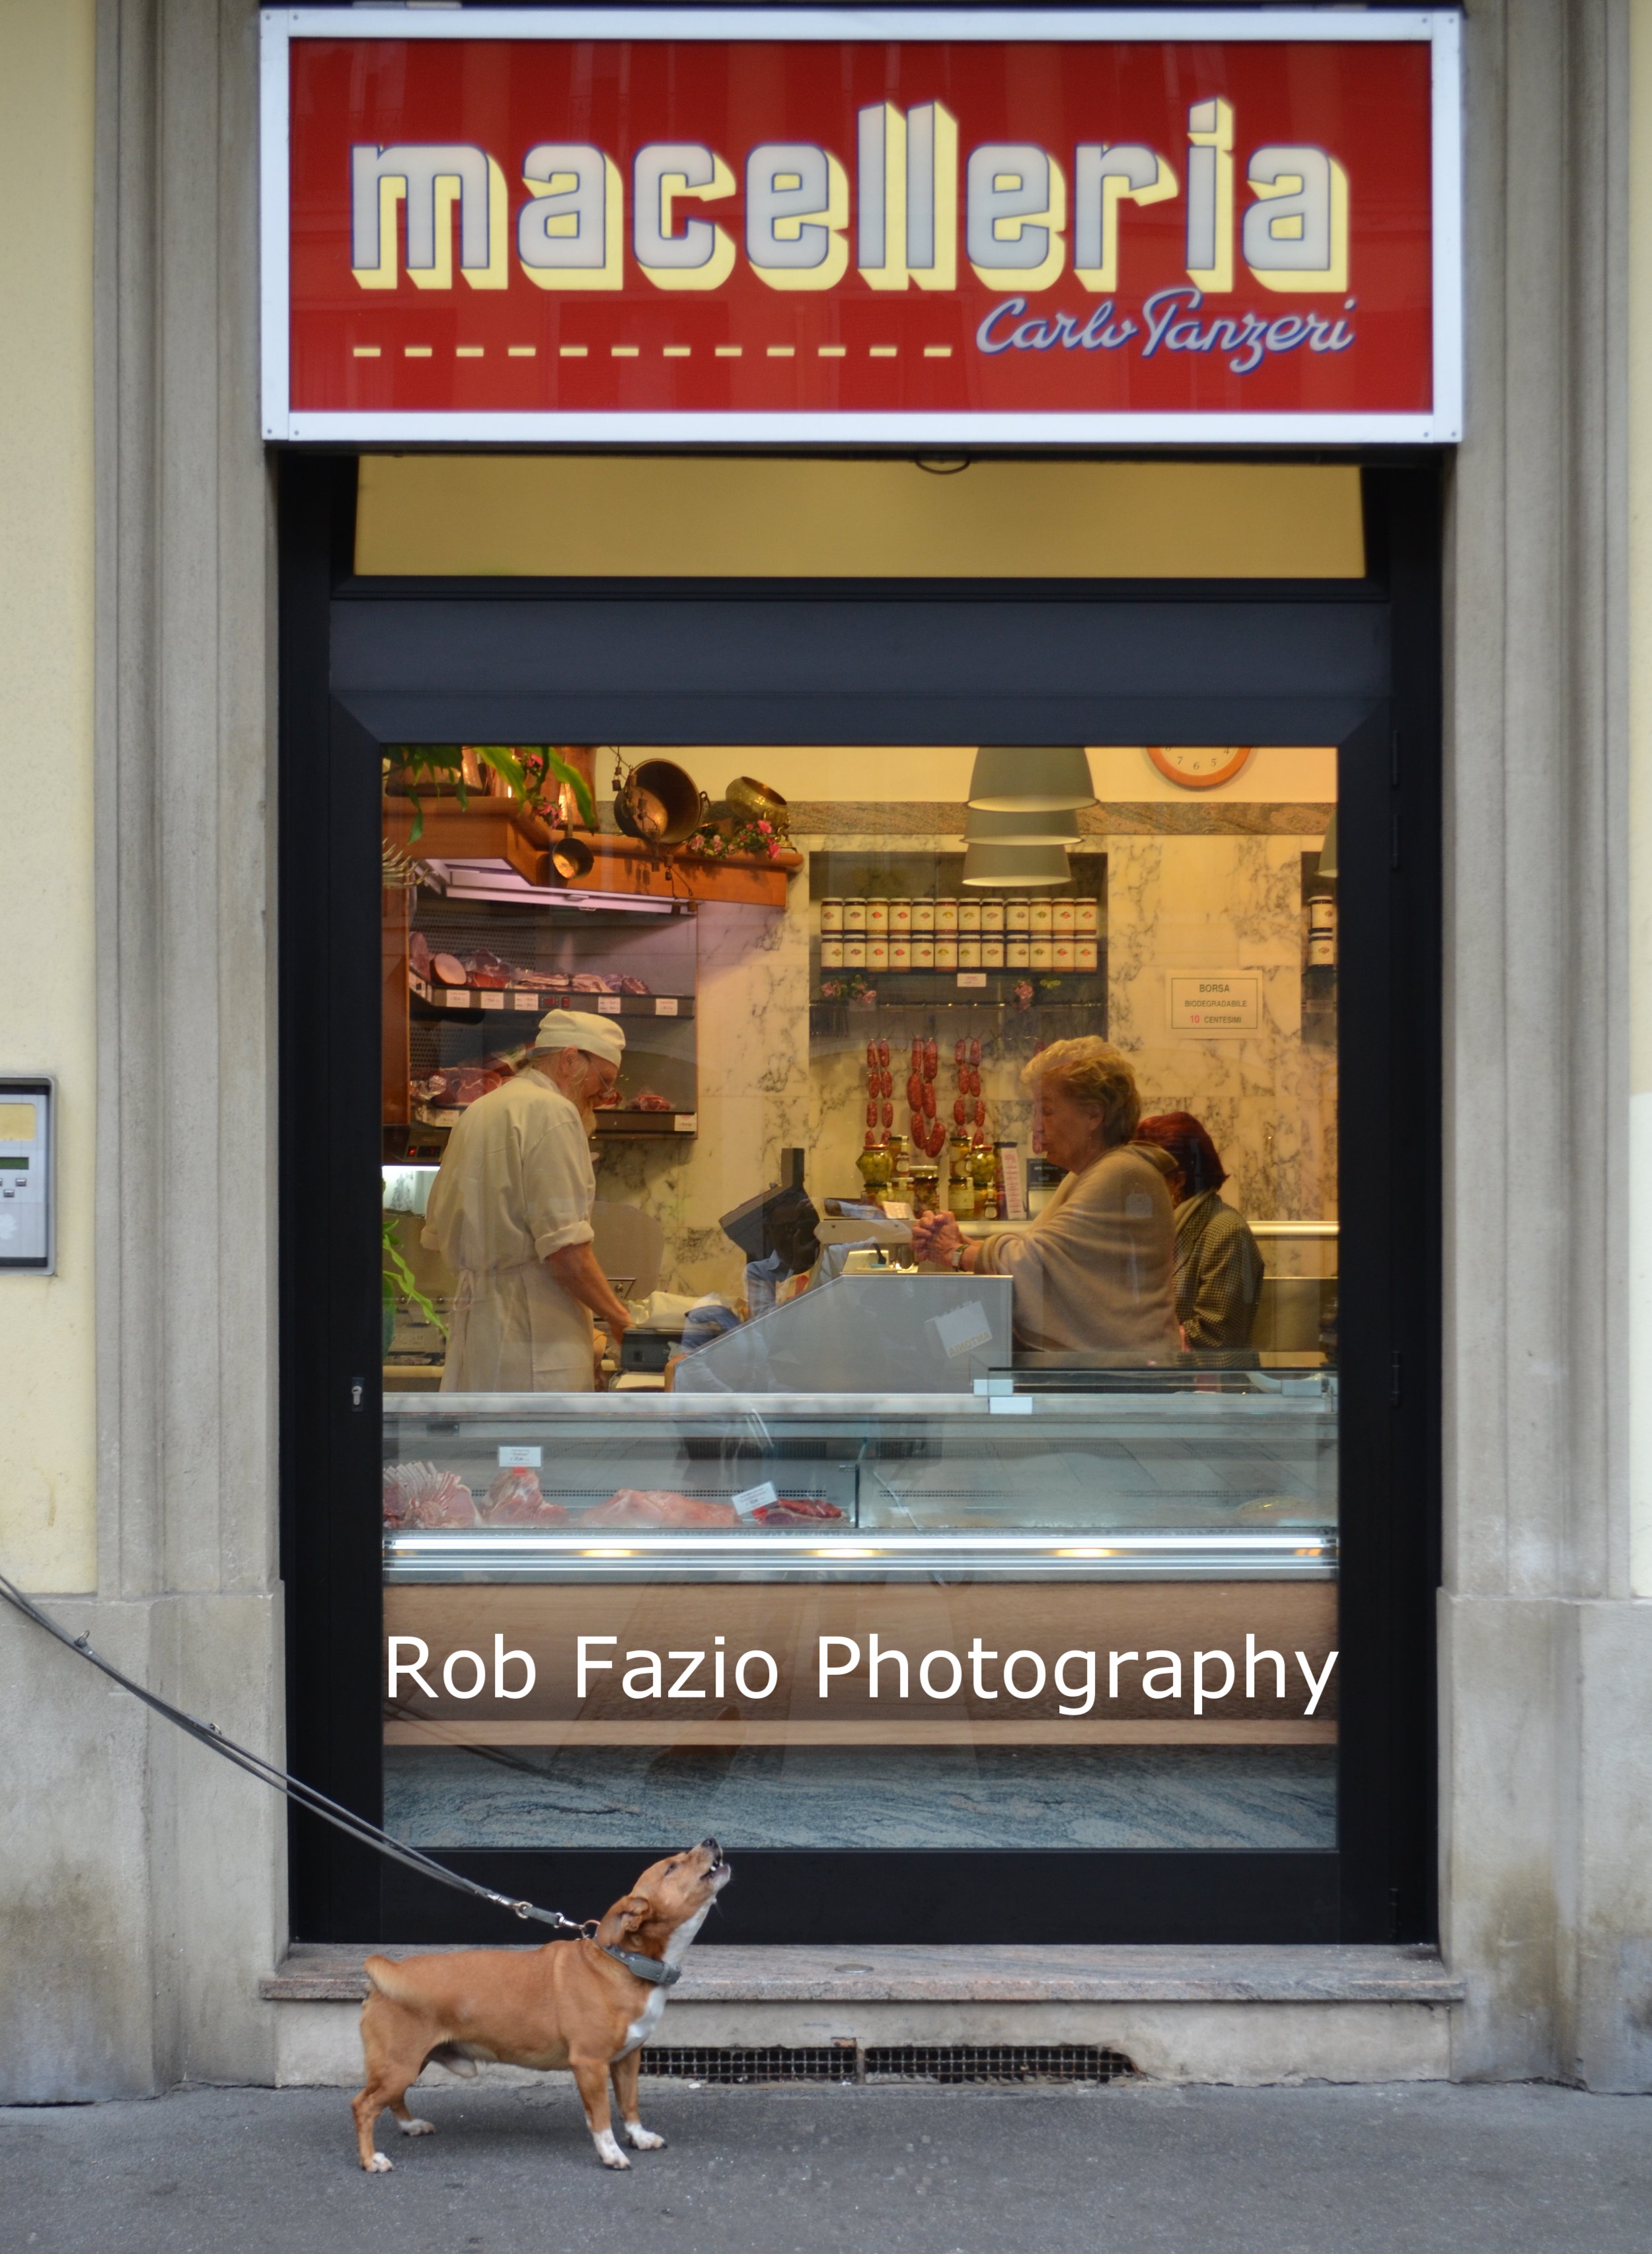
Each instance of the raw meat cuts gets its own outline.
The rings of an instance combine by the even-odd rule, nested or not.
[[[581,1514],[576,1522],[582,1526],[627,1528],[731,1527],[738,1524],[738,1515],[731,1503],[688,1497],[674,1491],[620,1489],[603,1503]]]
[[[589,973],[577,973],[573,975],[570,983],[572,991],[600,994],[608,991],[607,981],[599,974]]]
[[[481,1514],[484,1522],[491,1525],[546,1526],[568,1523],[568,1514],[564,1505],[544,1497],[536,1472],[528,1467],[502,1470],[491,1483]]]
[[[612,982],[612,990],[627,995],[645,997],[652,991],[645,981],[632,974],[618,974]]]
[[[475,987],[498,990],[507,988],[512,982],[514,975],[512,966],[491,949],[479,948],[464,960],[472,984]]]
[[[840,1508],[827,1502],[808,1499],[783,1497],[771,1503],[758,1506],[750,1515],[756,1521],[767,1527],[802,1526],[843,1520],[845,1514]]]
[[[436,978],[443,984],[451,987],[464,987],[467,982],[467,974],[464,964],[451,954],[437,953],[431,957],[430,968]]]
[[[386,1525],[408,1529],[475,1526],[478,1519],[471,1489],[451,1472],[443,1472],[433,1462],[417,1461],[387,1466],[383,1474],[382,1508]]]
[[[420,977],[428,980],[430,973],[432,956],[429,942],[422,932],[414,931],[409,934],[409,959],[412,969]]]
[[[651,1089],[643,1089],[631,1098],[629,1108],[647,1112],[673,1112],[675,1108],[672,1102]]]

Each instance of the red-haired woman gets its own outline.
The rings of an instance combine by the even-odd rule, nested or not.
[[[1179,1110],[1140,1120],[1135,1140],[1157,1145],[1172,1162],[1166,1180],[1175,1209],[1176,1313],[1188,1349],[1232,1349],[1250,1347],[1264,1274],[1261,1256],[1247,1223],[1217,1194],[1227,1174],[1208,1130],[1195,1116]]]

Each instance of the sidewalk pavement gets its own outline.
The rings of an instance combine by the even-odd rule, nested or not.
[[[336,2091],[190,2089],[163,2098],[86,2108],[0,2109],[0,2245],[15,2254],[678,2254],[688,2240],[727,2254],[1643,2254],[1652,2241],[1652,2099],[1591,2096],[1548,2087],[1421,2084],[1247,2090],[1124,2084],[1101,2090],[728,2089],[644,2081],[643,2118],[671,2140],[619,2175],[599,2167],[568,2085],[450,2087],[416,2094],[439,2134],[407,2141],[383,2118],[379,2139],[395,2172],[368,2178],[354,2164],[346,2096]]]

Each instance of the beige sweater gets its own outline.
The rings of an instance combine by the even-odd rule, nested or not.
[[[1179,1344],[1175,1310],[1173,1211],[1163,1178],[1154,1164],[1125,1144],[1105,1152],[1080,1172],[1065,1176],[1046,1209],[1023,1230],[1000,1232],[986,1240],[977,1259],[977,1272],[1008,1276],[1014,1283],[1014,1330],[1016,1345],[1033,1350],[1157,1357],[1175,1352]]]

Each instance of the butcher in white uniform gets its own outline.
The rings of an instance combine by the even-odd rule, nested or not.
[[[590,1218],[596,1187],[589,1144],[596,1101],[615,1086],[624,1051],[624,1033],[612,1018],[558,1008],[543,1018],[533,1052],[513,1077],[472,1103],[454,1130],[429,1197],[423,1243],[443,1255],[458,1278],[442,1390],[463,1392],[585,1391],[596,1385],[594,1316],[602,1319],[617,1349],[631,1320],[596,1264]]]

